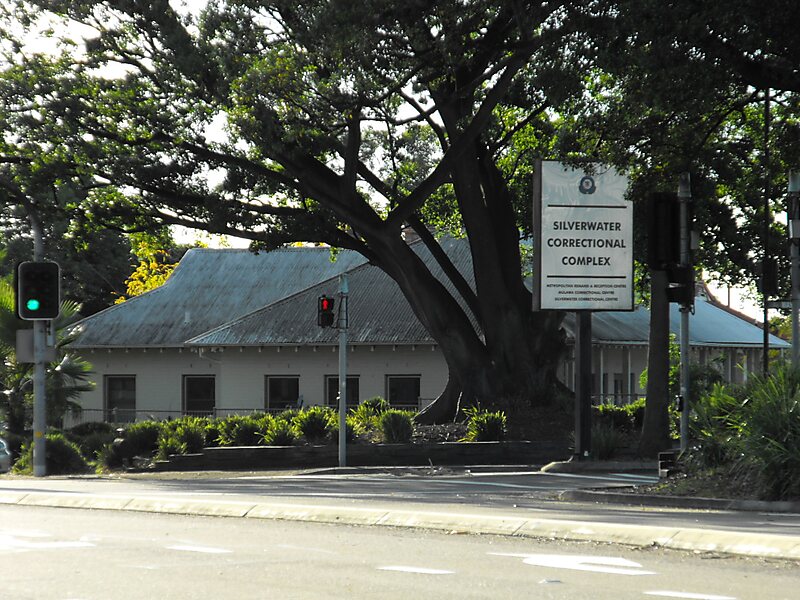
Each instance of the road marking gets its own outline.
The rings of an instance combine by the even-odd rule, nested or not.
[[[383,567],[378,567],[378,570],[392,571],[421,574],[442,575],[454,574],[454,571],[434,569],[421,567],[405,566],[385,566]]]
[[[604,557],[569,555],[512,554],[508,553],[488,553],[488,555],[518,557],[523,559],[523,563],[536,566],[613,574],[626,575],[655,575],[655,572],[643,570],[641,564],[626,559],[615,557]]]
[[[65,549],[95,547],[95,544],[81,541],[29,541],[18,538],[14,536],[0,534],[0,550],[10,550],[14,551],[27,550]]]
[[[177,545],[173,546],[167,546],[166,549],[172,550],[203,553],[213,554],[217,554],[232,553],[232,550],[225,549],[219,548],[198,546],[186,545]]]
[[[704,594],[690,593],[671,591],[646,591],[644,595],[693,600],[737,600],[733,597]]]

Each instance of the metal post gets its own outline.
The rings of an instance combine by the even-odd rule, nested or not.
[[[592,370],[592,311],[581,311],[576,313],[575,346],[576,367],[575,426],[575,456],[577,460],[589,459],[591,449],[591,404]]]
[[[33,329],[34,359],[33,390],[34,394],[33,417],[33,476],[42,477],[46,476],[46,389],[45,385],[46,371],[45,355],[46,347],[46,320],[35,320]],[[33,260],[39,262],[43,257],[43,237],[40,224],[34,215],[29,215],[34,243]]]
[[[766,377],[769,373],[769,328],[768,285],[766,274],[766,265],[769,260],[770,206],[771,189],[769,137],[770,131],[770,88],[766,89],[764,103],[764,206],[762,280],[763,308],[763,372]]]
[[[690,349],[689,338],[689,320],[691,305],[683,304],[680,308],[681,319],[680,324],[680,394],[683,400],[680,416],[680,447],[682,452],[688,448],[689,434],[689,414],[690,404],[689,391],[690,381],[689,366],[690,360],[689,353]],[[682,267],[691,267],[689,219],[689,205],[691,198],[690,173],[681,173],[678,190],[680,228],[680,261]]]
[[[347,340],[348,318],[348,281],[346,273],[339,276],[340,291],[338,327],[339,331],[339,436],[338,440],[339,446],[339,467],[346,467],[346,438],[347,388]]]
[[[790,240],[790,253],[791,265],[790,269],[791,285],[792,350],[792,365],[795,370],[800,366],[800,172],[790,171],[788,188],[789,196],[788,225]]]

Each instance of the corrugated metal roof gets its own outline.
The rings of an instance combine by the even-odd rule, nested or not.
[[[763,330],[756,326],[730,313],[701,297],[697,297],[695,303],[695,312],[690,314],[689,325],[690,345],[695,346],[717,347],[758,348],[763,345]],[[633,312],[597,312],[592,315],[592,338],[594,343],[618,345],[644,345],[648,344],[650,313],[645,307],[637,307]],[[678,305],[670,304],[670,332],[680,337],[680,314]],[[770,347],[777,349],[784,349],[792,347],[789,343],[773,335],[769,335]],[[563,324],[571,338],[575,327],[574,314],[569,313]]]
[[[290,344],[295,345],[328,345],[338,343],[338,330],[322,327],[317,326],[317,299],[322,295],[336,298],[339,288],[338,276],[319,284],[190,340],[186,344],[197,346],[250,346]],[[348,271],[349,301],[349,317],[348,344],[432,344],[436,342],[419,321],[396,283],[379,268],[366,264]],[[441,242],[451,260],[471,284],[473,279],[464,267],[471,265],[468,241],[447,239]],[[452,291],[452,287],[423,245],[418,243],[413,246],[436,276]]]
[[[83,332],[73,346],[77,348],[124,347],[232,346],[336,344],[338,335],[335,329],[316,326],[316,302],[319,295],[337,296],[339,273],[349,272],[350,298],[350,344],[424,344],[436,342],[419,322],[394,280],[353,251],[341,251],[334,263],[327,248],[290,248],[255,254],[247,250],[217,249],[191,249],[165,284],[159,288],[84,319],[75,325]],[[697,346],[760,347],[764,337],[761,329],[698,297],[690,321],[691,344]],[[641,306],[632,312],[596,312],[593,318],[593,338],[596,343],[646,345],[649,333],[649,312]],[[440,244],[470,285],[474,286],[469,243],[464,239],[443,239]],[[411,246],[452,293],[452,286],[423,244],[416,242]],[[677,306],[671,306],[671,331],[678,335],[680,321]],[[574,314],[568,313],[563,324],[570,335],[574,329]],[[790,348],[789,343],[770,335],[772,348]]]
[[[364,256],[352,251],[340,251],[335,261],[331,262],[329,248],[287,248],[256,254],[245,249],[192,249],[187,252],[167,282],[159,288],[90,316],[74,325],[82,334],[71,346],[78,348],[116,347],[182,346],[186,340],[354,267],[365,262]]]

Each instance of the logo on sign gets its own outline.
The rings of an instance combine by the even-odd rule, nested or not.
[[[579,183],[579,189],[580,193],[585,194],[593,194],[596,190],[596,185],[594,179],[590,176],[587,175],[582,177]]]

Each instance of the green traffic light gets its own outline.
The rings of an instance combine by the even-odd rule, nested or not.
[[[40,306],[41,305],[39,300],[35,299],[29,299],[26,303],[26,308],[31,311],[35,311],[39,310]]]

